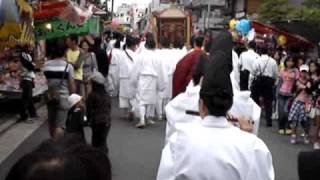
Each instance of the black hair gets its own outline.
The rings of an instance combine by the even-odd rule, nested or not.
[[[79,46],[81,48],[82,48],[83,43],[87,43],[89,47],[89,52],[92,48],[92,46],[88,40],[84,39],[80,41]]]
[[[284,63],[285,68],[287,68],[287,61],[292,60],[294,62],[294,66],[293,67],[297,64],[296,58],[294,56],[290,55],[288,55],[285,60]]]
[[[128,48],[132,47],[137,44],[137,40],[133,37],[129,35],[127,35],[126,38],[126,48]]]
[[[72,41],[74,41],[77,45],[78,40],[78,36],[75,34],[71,34],[71,36],[70,34],[68,38]]]
[[[317,62],[313,60],[309,62],[309,69],[311,64],[315,64],[317,68],[316,73],[318,75],[320,75],[320,67],[319,62],[318,64]]]
[[[168,38],[164,37],[160,37],[160,42],[163,48],[170,48],[170,42]]]
[[[117,39],[114,45],[114,48],[120,49],[121,47],[121,40],[119,39]]]
[[[248,43],[248,47],[255,50],[256,48],[256,42],[255,41],[251,41]]]
[[[233,98],[230,94],[221,92],[221,94],[219,95],[211,95],[200,93],[200,97],[203,101],[204,103],[207,107],[210,115],[217,116],[226,116],[228,111],[232,106],[233,102]]]
[[[147,33],[146,37],[146,41],[145,46],[147,49],[155,49],[156,47],[156,43],[154,38],[152,34],[151,33]]]
[[[267,46],[265,45],[261,45],[259,48],[259,54],[261,55],[270,53],[269,52],[269,50]]]
[[[99,180],[111,180],[111,166],[107,155],[100,151],[83,143],[80,137],[73,135],[67,135],[66,137],[59,140],[58,141],[50,140],[44,142],[34,151],[21,158],[12,168],[6,178],[6,180],[41,180],[39,179],[52,180],[60,179],[67,180],[86,180],[90,179]]]
[[[195,36],[194,35],[192,36],[191,37],[189,41],[191,48],[194,48],[194,42]]]
[[[59,39],[54,39],[56,40],[51,40],[47,41],[46,46],[46,52],[48,57],[53,58],[60,58],[64,56],[67,49],[67,47],[64,41],[65,40]]]
[[[173,47],[177,49],[182,49],[184,45],[184,43],[183,39],[179,38],[176,38],[173,43]]]
[[[203,36],[197,36],[196,38],[195,36],[194,43],[197,47],[202,47],[203,46],[204,38]]]
[[[105,91],[105,86],[102,84],[97,83],[93,81],[92,81],[91,85],[92,83],[92,92],[93,92],[104,95],[107,94],[106,89]]]
[[[98,37],[94,38],[94,45],[95,47],[99,47],[100,46],[102,42],[101,37]]]
[[[195,85],[198,85],[200,83],[201,77],[205,76],[204,75],[205,69],[209,61],[209,56],[207,54],[203,53],[199,56],[199,59],[197,63],[194,71],[193,74],[192,78]]]

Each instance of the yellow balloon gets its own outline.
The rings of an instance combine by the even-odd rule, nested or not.
[[[229,25],[230,30],[234,30],[237,22],[235,19],[231,19],[233,20],[230,20]]]
[[[235,31],[231,31],[233,41],[236,41],[238,39],[238,35]]]
[[[278,38],[278,44],[284,46],[282,45],[286,45],[287,41],[287,39],[284,35],[280,35]]]

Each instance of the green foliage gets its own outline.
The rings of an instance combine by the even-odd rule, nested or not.
[[[258,10],[258,20],[265,22],[285,21],[290,20],[303,20],[320,27],[320,0],[305,0],[302,5],[301,7],[296,7],[292,6],[289,2],[289,0],[264,0]]]
[[[308,22],[318,26],[319,28],[320,26],[320,0],[306,0],[303,4],[302,8],[301,9],[303,19]]]
[[[294,18],[297,16],[297,12],[295,8],[291,5],[289,4],[289,0],[265,0],[261,5],[258,10],[258,19],[263,22],[282,21]]]
[[[303,2],[303,6],[304,6],[308,8],[320,8],[320,0],[306,0]]]

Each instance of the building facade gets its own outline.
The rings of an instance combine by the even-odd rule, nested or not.
[[[186,8],[192,10],[192,14],[193,24],[194,28],[203,30],[208,28],[213,29],[222,29],[227,23],[231,18],[235,17],[240,18],[245,17],[246,13],[246,0],[194,0],[190,1],[186,0],[183,0],[179,3],[183,3]]]

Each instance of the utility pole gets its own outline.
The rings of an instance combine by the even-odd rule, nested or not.
[[[114,0],[110,0],[112,1],[111,8],[111,16],[113,19],[114,11]]]
[[[207,29],[209,29],[210,25],[210,21],[211,7],[211,0],[208,0],[208,4],[207,17]]]

